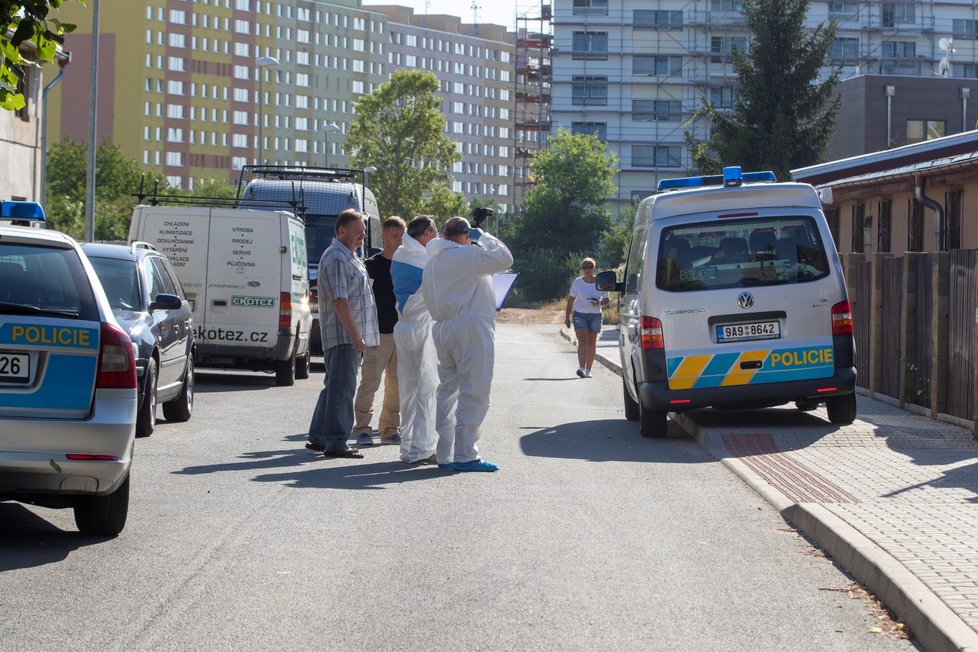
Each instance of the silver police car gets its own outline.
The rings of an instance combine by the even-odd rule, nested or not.
[[[77,526],[82,533],[115,536],[123,530],[128,515],[130,467],[133,453],[137,396],[136,369],[132,342],[116,321],[95,272],[77,243],[65,234],[36,227],[44,215],[39,204],[4,201],[0,203],[0,501],[13,500],[52,508],[73,508]]]

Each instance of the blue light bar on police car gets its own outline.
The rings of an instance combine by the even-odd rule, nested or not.
[[[0,218],[4,219],[17,220],[44,221],[45,217],[43,208],[37,202],[19,201],[0,201]]]
[[[724,175],[715,175],[667,179],[659,180],[657,187],[658,191],[694,188],[708,186],[723,186],[727,187],[738,186],[743,183],[760,182],[776,182],[777,180],[773,172],[769,171],[742,173],[740,166],[731,166],[724,168]]]

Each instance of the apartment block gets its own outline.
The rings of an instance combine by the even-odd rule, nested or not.
[[[513,107],[515,35],[502,26],[490,24],[465,24],[458,17],[445,15],[417,15],[411,8],[396,6],[372,6],[371,9],[384,13],[389,20],[389,70],[414,69],[432,72],[439,78],[442,109],[446,118],[446,133],[455,143],[461,159],[453,168],[454,190],[470,198],[493,198],[500,213],[513,212]]]
[[[619,210],[626,210],[638,199],[650,193],[659,179],[686,174],[691,161],[684,143],[684,131],[689,129],[697,140],[707,138],[709,126],[703,121],[689,123],[692,114],[707,100],[722,109],[731,109],[737,92],[732,50],[748,51],[751,44],[740,0],[660,0],[653,4],[640,0],[557,0],[553,1],[552,95],[551,118],[554,129],[597,134],[620,159],[619,188],[613,202]],[[865,74],[975,78],[978,73],[978,10],[972,0],[944,0],[940,2],[875,2],[811,2],[807,21],[811,28],[835,18],[839,27],[828,63],[842,66],[843,79]]]

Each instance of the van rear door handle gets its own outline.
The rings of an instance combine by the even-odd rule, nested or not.
[[[743,370],[761,369],[762,365],[762,361],[756,360],[752,361],[745,361],[740,363],[740,368]]]
[[[227,306],[227,301],[225,300],[221,300],[215,299],[217,300],[213,300],[213,305],[218,306]]]

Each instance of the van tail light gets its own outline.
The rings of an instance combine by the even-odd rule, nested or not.
[[[100,342],[99,365],[96,388],[105,388],[128,389],[137,387],[136,367],[132,341],[127,334],[115,326],[103,322],[101,325]]]
[[[832,331],[833,335],[853,335],[853,321],[850,303],[847,299],[832,306]]]
[[[292,319],[292,311],[291,294],[287,292],[282,292],[280,295],[280,308],[279,327],[282,328],[291,329]]]
[[[641,342],[643,350],[664,350],[664,342],[662,324],[660,320],[656,318],[642,315],[641,320]]]

